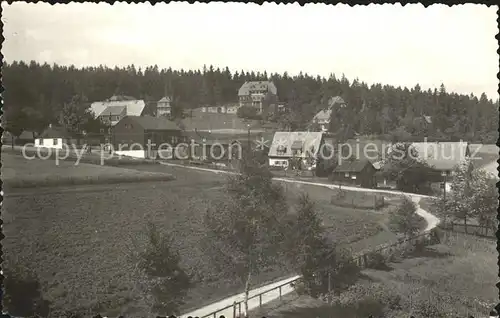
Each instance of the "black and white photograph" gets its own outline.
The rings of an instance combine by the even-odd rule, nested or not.
[[[1,146],[2,314],[17,318],[158,317],[205,318],[499,318],[498,261],[497,240],[499,191],[499,105],[498,6],[475,4],[451,5],[394,4],[350,5],[213,2],[128,3],[80,2],[58,4],[17,2],[1,2],[3,30]]]

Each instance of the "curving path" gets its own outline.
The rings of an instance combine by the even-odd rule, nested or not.
[[[426,220],[427,226],[424,232],[429,231],[437,226],[440,221],[437,217],[421,208],[419,202],[422,198],[431,196],[387,190],[352,187],[343,185],[342,189],[353,191],[405,195],[412,199],[417,205],[417,209],[416,213]],[[227,318],[233,317],[233,307],[231,306],[234,302],[238,302],[244,300],[244,294],[237,294],[198,309],[189,313],[183,314],[180,318],[186,318],[190,316],[203,318],[217,310],[230,306],[229,308],[222,310],[218,312],[216,318],[219,318],[222,314]],[[317,182],[313,182],[283,178],[273,178],[273,180],[284,182],[310,185],[326,187],[332,189],[340,187],[337,185]],[[254,289],[250,291],[250,297],[264,291],[269,290],[286,283],[298,277],[298,276],[290,278],[284,279],[278,282],[266,285],[262,287]],[[169,166],[182,167],[188,169],[211,172],[219,174],[237,174],[237,172],[216,170],[212,169],[197,167],[193,167],[176,164],[162,162],[160,163]],[[262,295],[262,305],[279,298],[279,291],[272,291]],[[259,307],[260,302],[258,297],[248,301],[249,310]],[[282,295],[288,294],[294,290],[289,284],[282,288]],[[241,311],[244,312],[244,307]]]

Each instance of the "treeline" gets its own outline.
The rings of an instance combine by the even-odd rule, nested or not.
[[[104,100],[114,95],[129,95],[152,103],[167,95],[173,97],[176,113],[204,105],[219,105],[238,101],[238,90],[245,81],[272,80],[277,87],[279,100],[288,104],[289,113],[278,116],[273,116],[266,119],[280,123],[284,128],[295,129],[315,128],[310,126],[311,119],[320,110],[327,107],[329,99],[334,96],[341,96],[348,105],[343,114],[333,111],[331,129],[335,133],[338,129],[350,130],[348,134],[374,135],[404,139],[411,137],[426,137],[444,140],[455,140],[460,139],[477,142],[493,143],[497,140],[498,117],[498,100],[493,101],[484,94],[480,96],[459,94],[447,91],[444,85],[437,89],[423,90],[418,84],[411,89],[379,84],[369,85],[356,79],[350,81],[344,76],[337,77],[332,74],[328,79],[303,73],[290,77],[286,72],[282,74],[238,71],[232,72],[227,68],[205,67],[201,70],[183,70],[161,69],[156,65],[141,69],[134,66],[109,68],[105,66],[78,68],[66,66],[18,62],[3,65],[4,106],[7,114],[22,110],[32,118],[35,126],[29,129],[41,130],[49,123],[57,123],[64,104],[70,102],[75,95],[82,96],[89,102]],[[425,123],[424,116],[429,116],[433,124]]]

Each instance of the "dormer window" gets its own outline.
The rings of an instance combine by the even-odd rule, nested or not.
[[[285,155],[287,151],[287,150],[286,146],[282,145],[279,145],[277,148],[277,153],[280,155]]]

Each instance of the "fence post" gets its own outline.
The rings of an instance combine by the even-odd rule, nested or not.
[[[261,309],[262,305],[262,294],[259,294],[259,306]]]
[[[216,312],[213,313],[213,318],[217,318],[216,314],[218,313]]]
[[[234,301],[233,304],[233,318],[236,318],[236,301]]]
[[[282,288],[283,287],[279,286],[279,296],[280,302],[282,299]]]
[[[241,317],[241,302],[238,303],[239,307],[239,317]]]
[[[328,274],[328,291],[330,294],[331,290],[331,271],[329,271]]]

